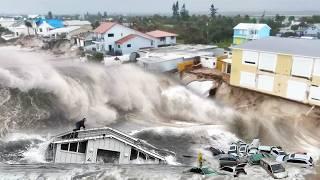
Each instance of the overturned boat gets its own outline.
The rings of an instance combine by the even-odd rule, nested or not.
[[[83,164],[96,163],[131,164],[137,161],[141,162],[160,164],[165,164],[166,162],[164,153],[159,149],[141,140],[119,131],[108,127],[98,128],[74,131],[61,134],[51,139],[51,142],[46,151],[46,160],[55,163],[79,163]]]

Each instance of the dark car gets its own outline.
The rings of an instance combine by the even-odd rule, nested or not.
[[[216,156],[221,154],[225,154],[225,152],[219,149],[212,147],[211,146],[208,150],[212,153],[213,156]]]
[[[228,166],[230,167],[238,165],[240,163],[240,159],[238,157],[228,154],[222,154],[219,158],[220,167]]]

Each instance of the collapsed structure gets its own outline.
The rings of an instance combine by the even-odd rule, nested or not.
[[[139,139],[135,138],[117,130],[107,127],[99,128],[63,133],[53,138],[46,152],[46,160],[55,163],[77,163],[81,164],[94,163],[102,163],[125,164],[134,163],[135,160],[140,160],[158,164],[165,163],[165,158],[157,148]]]

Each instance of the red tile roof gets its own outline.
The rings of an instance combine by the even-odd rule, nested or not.
[[[130,35],[124,37],[120,39],[115,42],[116,44],[120,44],[120,45],[138,36],[139,35],[134,34],[130,34]]]
[[[146,34],[151,36],[154,37],[159,38],[163,37],[178,36],[177,34],[172,33],[159,30],[154,30],[156,31],[147,32]]]
[[[100,24],[101,25],[97,27],[94,31],[96,33],[102,34],[106,32],[111,29],[114,25],[115,25],[117,24],[113,22],[104,22]]]

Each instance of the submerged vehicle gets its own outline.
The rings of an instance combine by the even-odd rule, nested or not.
[[[280,179],[288,177],[288,173],[282,165],[278,162],[270,158],[262,158],[260,161],[260,163],[261,167],[267,171],[273,178]]]
[[[272,158],[272,155],[265,153],[258,153],[260,154],[255,154],[251,155],[248,159],[248,162],[252,165],[258,165],[260,164],[260,160],[263,158]]]
[[[226,174],[227,175],[232,175],[233,177],[237,177],[241,174],[247,175],[247,173],[244,168],[246,165],[247,164],[243,163],[241,164],[240,164],[236,166],[231,167],[229,166],[225,166],[220,168],[220,171]]]
[[[189,170],[185,172],[189,172],[202,175],[203,176],[211,176],[226,175],[222,173],[219,173],[219,172],[208,167],[194,167]]]
[[[288,164],[306,168],[308,167],[312,167],[313,165],[313,161],[312,157],[308,155],[305,153],[293,153],[295,154],[291,154],[282,156],[278,156],[276,160],[279,162],[283,162]]]
[[[260,145],[260,140],[258,139],[254,139],[250,145],[249,144],[247,151],[249,152],[247,153],[250,157],[250,155],[257,154],[259,151],[259,149],[258,149]]]
[[[220,167],[229,166],[235,166],[239,164],[240,163],[240,159],[237,157],[230,154],[223,154],[221,155],[220,155],[219,159]]]
[[[68,132],[59,135],[51,139],[51,142],[46,151],[46,160],[55,163],[78,163],[80,164],[95,163],[130,164],[136,160],[140,160],[155,164],[166,163],[164,152],[160,153],[161,150],[139,139],[135,138],[117,130],[107,127],[102,128],[98,128]]]
[[[229,154],[236,156],[237,156],[238,151],[238,147],[237,144],[233,143],[232,143],[229,148],[228,153]]]
[[[271,152],[269,153],[272,155],[276,158],[279,156],[282,156],[287,154],[282,150],[278,148],[272,148]]]

